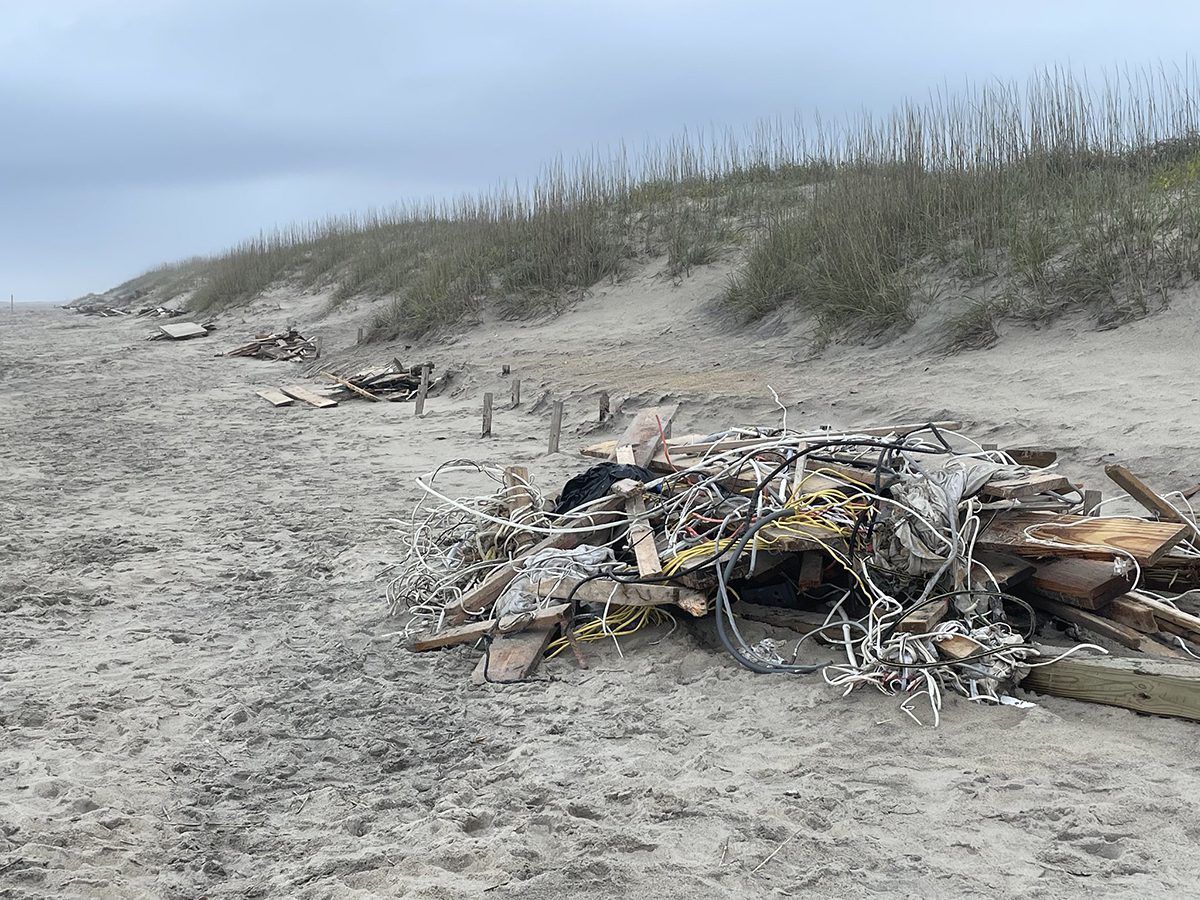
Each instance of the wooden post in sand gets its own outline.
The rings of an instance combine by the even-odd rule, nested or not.
[[[421,367],[421,374],[419,387],[415,405],[415,413],[418,417],[423,415],[424,411],[424,407],[429,385],[429,366],[426,364]]]
[[[484,394],[483,404],[482,425],[481,437],[486,438],[491,436],[492,432],[492,419],[493,393],[488,392]]]
[[[359,327],[357,333],[357,339],[356,343],[360,345],[363,343],[364,331],[363,327]]]
[[[608,392],[601,392],[599,399],[599,417],[598,421],[602,424],[609,418],[611,413],[610,408],[610,398]]]
[[[563,401],[553,401],[553,407],[548,450],[549,454],[556,454],[559,450],[561,428],[563,411]]]
[[[520,395],[521,379],[518,378],[513,380],[511,394],[511,408],[517,408],[520,404]]]

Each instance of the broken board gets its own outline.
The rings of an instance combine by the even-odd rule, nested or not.
[[[1113,564],[1107,561],[1072,558],[1051,561],[1039,564],[1029,583],[1031,589],[1044,596],[1085,610],[1095,610],[1103,608],[1116,597],[1127,592],[1133,586],[1132,578],[1116,572]]]
[[[323,396],[312,391],[303,386],[290,386],[281,388],[281,392],[288,396],[301,401],[318,408],[326,408],[335,407],[339,404],[336,400]]]
[[[294,403],[294,399],[275,389],[263,389],[255,391],[256,395],[277,407],[292,405]]]
[[[633,464],[645,467],[658,453],[662,447],[662,437],[664,433],[669,433],[670,423],[678,408],[677,404],[660,407],[641,408],[616,444],[610,458],[615,460],[617,449],[626,446],[633,446]]]
[[[473,672],[472,681],[477,684],[488,683],[508,684],[524,681],[535,672],[541,661],[547,647],[559,626],[554,624],[534,627],[516,634],[502,635],[494,638]]]
[[[1072,484],[1067,476],[1051,473],[1033,473],[1024,478],[989,482],[980,491],[986,496],[1001,499],[1012,499],[1031,496],[1047,492],[1064,492],[1072,490]]]
[[[157,326],[161,332],[172,340],[183,340],[208,335],[208,330],[202,325],[191,322],[165,324]]]

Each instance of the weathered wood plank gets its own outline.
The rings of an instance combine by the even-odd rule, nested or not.
[[[1121,624],[1143,633],[1152,635],[1161,630],[1152,610],[1135,597],[1128,594],[1124,594],[1113,599],[1105,609],[1105,616]]]
[[[1074,558],[1056,560],[1040,563],[1029,583],[1030,588],[1040,594],[1082,609],[1095,610],[1105,607],[1114,598],[1128,591],[1133,585],[1131,576],[1116,573],[1113,563],[1104,561]]]
[[[1125,708],[1144,713],[1200,721],[1200,666],[1186,662],[1167,662],[1145,659],[1082,658],[1072,657],[1046,665],[1032,668],[1020,684],[1023,689],[1039,693]]]
[[[1186,521],[1181,514],[1126,467],[1119,465],[1107,465],[1104,470],[1107,476],[1141,505],[1163,521],[1182,523]]]
[[[1004,450],[1015,463],[1036,468],[1044,468],[1056,462],[1058,455],[1056,451],[1039,448],[1011,448]]]
[[[978,585],[991,583],[981,567],[986,567],[996,581],[999,588],[1005,590],[1024,582],[1034,574],[1036,566],[1023,558],[995,551],[977,550],[974,555],[975,565],[972,574],[973,582]]]
[[[319,374],[333,381],[342,387],[366,399],[377,402],[382,400],[382,398],[370,392],[335,374],[327,371],[321,371]]]
[[[318,408],[329,408],[338,406],[337,401],[314,392],[303,386],[295,385],[280,388],[284,394]]]
[[[1111,558],[1123,551],[1130,553],[1142,566],[1151,566],[1192,532],[1189,526],[1117,517],[1088,517],[1036,512],[1005,511],[996,515],[986,526],[977,544],[982,548],[1028,557],[1078,556],[1088,558]],[[1034,536],[1055,542],[1052,547],[1030,539],[1025,533],[1026,529],[1033,529]]]
[[[204,326],[193,322],[180,322],[182,323],[163,324],[158,326],[159,330],[171,340],[183,340],[206,335],[210,332]]]
[[[662,447],[662,433],[668,431],[672,420],[678,409],[677,403],[660,407],[656,406],[641,409],[616,443],[611,458],[616,459],[616,449],[625,446],[633,446],[634,465],[645,466],[655,457]]]
[[[414,642],[410,649],[415,652],[425,652],[473,642],[486,635],[495,633],[502,624],[501,620],[489,619],[446,629]],[[532,614],[527,627],[538,627],[565,623],[568,606],[564,604],[557,604]]]
[[[980,491],[986,496],[1001,499],[1012,499],[1030,496],[1047,492],[1061,492],[1071,489],[1071,482],[1067,476],[1051,473],[1039,473],[1018,479],[989,482]]]
[[[533,508],[533,497],[528,487],[529,481],[529,469],[524,466],[507,466],[504,472],[505,500],[509,513],[509,518],[516,521]],[[535,535],[528,531],[518,532],[516,540],[521,551],[537,541]]]
[[[1058,618],[1078,625],[1122,645],[1148,654],[1170,658],[1183,658],[1184,654],[1164,646],[1150,637],[1124,625],[1090,612],[1037,595],[1031,595],[1028,600],[1033,606]]]
[[[294,403],[294,399],[275,389],[261,389],[254,391],[258,396],[277,407],[292,405]]]
[[[491,683],[504,684],[521,682],[532,676],[540,664],[546,649],[558,629],[557,625],[535,627],[516,634],[499,636],[494,639],[474,670],[472,677],[474,683]]]
[[[639,573],[643,577],[652,577],[662,572],[662,565],[655,539],[654,531],[647,521],[647,512],[643,495],[640,490],[626,494],[625,508],[630,518],[628,539],[635,554]],[[632,446],[624,445],[616,449],[616,462],[627,465],[635,464],[635,454]],[[629,484],[640,484],[634,481]]]
[[[583,581],[572,579],[548,579],[539,582],[538,589],[539,595],[556,599],[567,599],[571,597],[581,602],[641,607],[675,605],[698,618],[708,613],[708,596],[702,591],[674,584],[642,584],[617,582],[606,579],[596,579]]]

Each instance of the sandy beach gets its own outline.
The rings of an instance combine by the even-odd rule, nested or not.
[[[1188,851],[1200,834],[1196,724],[1040,696],[1034,709],[985,708],[948,697],[940,729],[917,727],[890,697],[864,690],[844,698],[817,678],[756,677],[723,654],[705,620],[589,649],[586,672],[568,654],[546,664],[532,684],[471,686],[475,652],[408,653],[383,597],[402,522],[420,494],[412,479],[443,460],[462,457],[528,465],[548,493],[585,465],[578,448],[614,435],[638,406],[665,398],[680,404],[677,433],[781,419],[767,384],[788,404],[789,423],[877,424],[958,417],[982,440],[1057,448],[1067,474],[1103,484],[1103,463],[1121,460],[1169,490],[1193,484],[1200,473],[1200,383],[1192,366],[1200,324],[1200,295],[1181,293],[1168,311],[1110,332],[1062,324],[1005,338],[993,350],[941,358],[931,329],[878,348],[836,345],[816,355],[797,326],[733,335],[701,310],[729,270],[714,265],[675,285],[649,268],[592,295],[551,323],[493,321],[423,346],[352,346],[363,311],[351,305],[320,321],[326,298],[275,295],[219,320],[216,334],[188,342],[146,342],[147,322],[88,318],[50,307],[0,312],[0,897],[600,898],[1185,896],[1195,892],[1200,866]],[[308,381],[301,366],[213,356],[257,330],[300,322],[323,337],[327,364],[428,358],[455,377],[418,420],[409,404],[344,403],[336,409],[271,408],[253,388]],[[520,409],[497,408],[492,439],[478,437],[482,392],[508,397],[502,362],[523,380]],[[567,402],[562,453],[546,456],[547,395]],[[594,425],[598,391],[612,393],[615,425]]]

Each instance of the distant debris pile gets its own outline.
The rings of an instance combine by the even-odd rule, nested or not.
[[[307,338],[293,327],[286,331],[256,336],[248,343],[228,351],[221,355],[228,357],[246,357],[282,361],[300,361],[318,358],[320,354],[319,346],[315,340]]]

